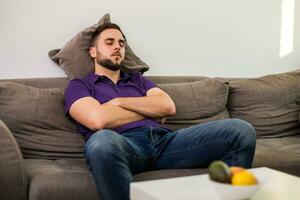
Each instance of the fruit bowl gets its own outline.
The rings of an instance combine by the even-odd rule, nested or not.
[[[224,199],[233,200],[239,200],[248,199],[255,194],[255,192],[259,189],[261,185],[260,181],[258,181],[258,184],[252,185],[240,185],[242,186],[233,185],[226,183],[222,183],[214,181],[210,179],[209,179],[211,183],[216,191],[218,195]]]

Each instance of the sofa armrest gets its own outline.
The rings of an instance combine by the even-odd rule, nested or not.
[[[0,120],[0,200],[23,200],[27,199],[27,190],[28,184],[27,179],[28,179],[26,174],[22,155],[19,147],[13,135],[4,122]]]

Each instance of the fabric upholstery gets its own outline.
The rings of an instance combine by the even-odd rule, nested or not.
[[[295,135],[300,133],[300,128],[298,120],[298,113],[300,109],[300,72],[289,72],[291,73],[286,73],[270,75],[258,78],[235,81],[230,83],[230,90],[228,106],[230,112],[230,116],[234,118],[239,118],[249,122],[255,127],[258,137],[279,137],[291,135]]]
[[[27,174],[26,174],[22,155],[18,146],[11,132],[5,124],[0,119],[0,200],[11,200],[26,199],[27,195],[27,189],[28,185],[27,178]]]
[[[69,81],[70,80],[66,77],[56,77],[54,78],[34,78],[16,79],[1,79],[0,82],[12,82],[22,84],[33,87],[42,89],[49,88],[57,88],[61,90],[62,91],[64,91]]]
[[[41,158],[54,159],[62,157],[83,157],[84,138],[77,132],[75,125],[64,115],[63,106],[63,91],[54,88],[50,89],[40,89],[16,83],[8,82],[0,82],[0,117],[12,131],[18,143],[25,158]]]
[[[50,50],[48,54],[51,59],[60,67],[63,69],[67,76],[71,79],[78,78],[82,78],[86,76],[90,72],[94,71],[94,63],[92,59],[89,54],[89,49],[91,42],[92,36],[96,29],[105,23],[110,22],[110,15],[106,14],[100,19],[98,23],[86,28],[77,34],[70,40],[60,49]],[[135,54],[132,50],[130,46],[126,43],[125,48],[125,57],[123,65],[124,66],[123,70],[128,72],[135,71],[139,71],[144,72],[148,70],[149,66],[138,57]]]
[[[85,199],[94,200],[99,200],[99,196],[96,190],[91,173],[90,173],[87,165],[85,159],[62,159],[54,161],[38,159],[26,159],[25,162],[26,170],[30,179],[30,193],[29,200],[51,199],[60,200],[70,199],[81,200]],[[134,181],[143,181],[182,176],[197,175],[207,172],[207,169],[171,169],[169,170],[162,170],[150,171],[138,174],[134,176]]]
[[[149,171],[141,173],[134,175],[134,182],[143,181],[153,180],[171,178],[185,176],[198,175],[208,173],[208,169],[206,168],[192,168],[190,169],[175,169],[157,170]]]
[[[95,188],[92,177],[84,158],[72,158],[60,156],[58,160],[32,159],[24,159],[24,163],[29,180],[28,197],[29,200],[44,199],[54,199],[58,200],[63,199],[98,199],[98,195]],[[26,128],[22,129],[32,122],[28,115],[33,115],[34,119],[44,120],[29,110],[27,115],[20,111],[14,110],[13,105],[19,107],[29,107],[29,105],[35,108],[38,101],[36,95],[41,92],[43,98],[50,95],[49,101],[57,102],[61,108],[55,108],[50,110],[63,109],[60,98],[56,99],[51,94],[55,94],[63,91],[69,79],[64,77],[61,78],[42,78],[20,79],[9,80],[15,82],[24,84],[28,86],[19,86],[7,84],[7,80],[0,80],[0,118],[5,117],[14,131],[13,134],[18,141],[18,133],[22,132],[22,134],[30,132]],[[266,93],[267,99],[275,98],[274,108],[281,110],[276,104],[278,96],[282,96],[282,101],[293,102],[298,102],[297,93],[290,93],[287,96],[283,88],[287,88],[286,91],[291,91],[294,83],[299,83],[299,80],[292,76],[282,75],[285,77],[272,79],[267,78],[251,79],[246,78],[236,79],[225,79],[229,81],[232,90],[229,95],[229,107],[234,114],[239,116],[251,114],[253,119],[255,114],[265,123],[268,118],[273,118],[273,115],[267,115],[263,118],[261,112],[273,113],[274,109],[266,110],[265,105],[258,106],[259,98],[263,103],[262,93]],[[256,152],[254,160],[253,167],[269,167],[300,176],[299,147],[300,142],[299,139],[300,132],[296,129],[281,129],[282,137],[258,139]],[[6,171],[3,160],[11,160],[8,166],[13,163],[18,165],[19,156],[13,154],[7,155],[14,151],[7,148],[2,149],[6,142],[2,137],[3,132],[0,124],[0,149],[1,153],[0,172],[0,199],[4,199],[1,190],[3,187],[13,189],[13,191],[7,190],[10,194],[12,198],[16,189],[10,185],[19,184],[18,180],[22,175],[18,168],[13,168],[8,172]],[[205,173],[207,169],[174,169],[168,170],[150,171],[134,175],[134,181],[141,181]],[[192,76],[194,77],[176,76],[154,76],[149,78],[159,85],[164,84],[163,88],[171,93],[176,90],[173,84],[186,83],[198,81],[206,81],[208,77]],[[173,124],[169,124],[175,129],[186,126],[190,123],[201,123],[206,120],[218,119],[226,116],[224,112],[220,112],[209,117],[193,119],[187,119],[185,115],[173,120]],[[186,88],[197,88],[199,91],[195,96],[203,97],[205,102],[206,93],[203,85],[198,89],[198,83],[190,83],[194,86],[189,86],[177,92],[179,94],[172,94],[175,101],[185,101],[189,103],[181,93],[185,93]],[[75,127],[70,128],[66,118],[53,118],[51,120],[60,121],[62,127],[66,126],[65,130],[62,134],[73,132]],[[269,129],[259,129],[267,125],[274,126],[274,131],[283,126],[278,126],[279,119],[278,115],[274,125],[271,123],[263,124],[263,126],[256,126],[261,133],[269,133]],[[292,109],[294,119],[299,125],[299,111],[294,112]],[[9,94],[5,88],[5,96],[3,93],[3,87],[17,87]],[[255,113],[252,113],[250,105],[242,106],[247,100],[251,101]],[[290,106],[283,108],[289,110],[297,105],[291,102]],[[179,102],[177,109],[179,115],[183,108]],[[6,173],[13,177],[10,179],[2,179]],[[6,105],[5,111],[5,115],[2,113],[3,105]],[[189,118],[195,117],[192,113],[188,113]],[[50,134],[56,137],[56,130]],[[293,136],[285,136],[291,134],[290,130],[293,130]],[[9,105],[7,101],[11,101],[16,102]],[[257,95],[254,91],[254,87],[258,90]],[[32,134],[30,137],[34,138],[37,134]],[[8,118],[17,115],[16,119]],[[61,129],[55,126],[52,130]],[[197,117],[202,116],[202,113],[198,113]],[[194,98],[191,102],[195,105]],[[49,110],[53,106],[47,106]],[[277,91],[278,95],[273,97]],[[224,82],[224,79],[217,80]],[[48,109],[44,107],[38,109]],[[282,124],[287,124],[284,120]],[[11,145],[16,147],[16,143]],[[19,197],[18,199],[28,199]],[[13,109],[8,110],[9,106]],[[216,104],[210,104],[211,107]],[[271,79],[274,84],[270,83]],[[35,126],[35,122],[31,126]],[[40,137],[44,137],[42,133]],[[12,112],[10,117],[9,112]],[[72,146],[67,148],[72,149]]]
[[[214,120],[226,119],[229,118],[228,111],[226,107],[229,89],[229,85],[224,82],[215,79],[207,78],[204,80],[186,83],[176,83],[158,84],[158,88],[159,87],[170,95],[174,102],[176,106],[176,115],[168,117],[166,123],[167,126],[172,129],[176,129],[185,127]]]
[[[265,167],[265,166],[285,172],[296,175],[296,176],[300,176],[300,134],[295,136],[291,136],[280,138],[263,138],[257,140],[257,145],[254,160],[253,167]]]
[[[54,161],[49,160],[35,159],[26,159],[25,162],[26,169],[31,182],[29,190],[30,190],[29,197],[30,200],[52,199],[59,200],[67,200],[65,199],[80,200],[86,199],[93,200],[99,200],[99,196],[96,190],[91,173],[89,171],[84,159],[62,159]]]

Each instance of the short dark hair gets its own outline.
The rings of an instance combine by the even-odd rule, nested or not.
[[[120,31],[126,43],[126,38],[120,27],[116,24],[112,23],[108,22],[110,23],[105,23],[99,26],[94,33],[93,33],[91,42],[91,46],[95,46],[95,43],[98,37],[104,30],[109,29],[116,29]]]

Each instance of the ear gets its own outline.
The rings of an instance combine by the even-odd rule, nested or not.
[[[90,47],[89,49],[89,53],[92,58],[96,58],[96,47]]]

